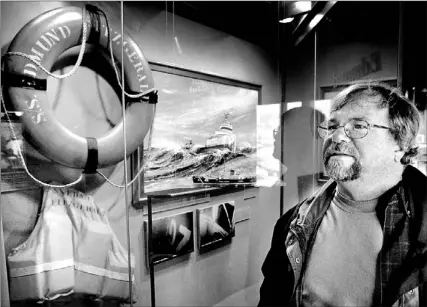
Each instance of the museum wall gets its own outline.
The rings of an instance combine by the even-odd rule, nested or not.
[[[182,210],[195,210],[200,207],[231,200],[235,201],[237,211],[246,218],[236,225],[236,235],[230,244],[201,255],[197,250],[185,257],[156,266],[156,304],[160,306],[194,305],[201,306],[214,305],[234,293],[260,281],[261,275],[260,268],[268,249],[274,224],[279,215],[279,188],[258,188],[209,198],[207,203],[195,204]],[[146,3],[127,2],[124,6],[124,25],[140,47],[148,61],[220,76],[262,86],[261,104],[280,103],[280,85],[278,81],[276,61],[257,46],[237,38],[168,13]],[[98,137],[107,131],[120,120],[121,108],[109,82],[114,82],[114,75],[110,80],[97,76],[92,66],[96,59],[89,57],[78,72],[63,81],[48,78],[48,96],[57,117],[62,124],[79,135]],[[2,193],[1,198],[4,234],[6,253],[26,240],[34,227],[41,205],[43,191],[39,188],[30,188],[18,191]],[[112,186],[94,175],[87,175],[84,182],[77,187],[93,197],[98,206],[107,211],[111,226],[122,245],[127,247],[124,190]],[[12,39],[26,22],[48,10],[72,4],[82,6],[82,2],[22,2],[2,1],[0,39],[3,55]],[[145,246],[142,224],[146,218],[140,209],[130,207],[131,250],[136,259],[135,286],[138,301],[136,305],[150,305],[150,287],[145,255]],[[57,165],[30,148],[27,153],[29,171],[42,181],[65,183],[78,178],[80,171]],[[94,2],[107,13],[112,25],[120,29],[120,2]],[[123,184],[123,161],[116,166],[101,169],[114,183]],[[70,71],[75,59],[73,55],[68,66],[57,70],[58,74]],[[130,188],[127,202],[131,206],[132,192]],[[179,38],[180,50],[175,43],[175,37]],[[168,214],[178,213],[182,211],[173,209]]]

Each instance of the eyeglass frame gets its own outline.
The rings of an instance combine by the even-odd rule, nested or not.
[[[374,127],[375,128],[385,129],[390,131],[394,131],[395,129],[388,127],[380,125],[369,123],[368,121],[359,119],[351,119],[343,125],[337,125],[337,126],[334,130],[329,136],[333,135],[338,129],[342,127],[344,128],[344,132],[347,137],[351,139],[360,139],[366,137],[368,134],[370,129]],[[366,133],[364,136],[355,138],[348,135],[345,126],[354,121],[363,122],[367,124],[367,128]],[[328,134],[325,135],[323,138],[319,132],[319,129],[328,130],[327,126],[325,127],[320,126],[324,123],[326,123],[329,121],[325,121],[317,125],[317,134],[318,134],[320,138],[325,139],[328,137]]]

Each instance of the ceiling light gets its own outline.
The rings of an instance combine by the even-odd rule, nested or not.
[[[293,10],[295,11],[294,15],[297,12],[302,13],[310,11],[312,9],[312,5],[311,1],[296,1],[292,4],[293,6]]]
[[[285,1],[284,4],[284,10],[285,16],[283,17],[293,17],[298,16],[298,15],[307,13],[312,9],[313,5],[311,1]]]
[[[279,22],[282,23],[288,23],[293,22],[295,18],[299,18],[303,15],[307,14],[312,8],[312,6],[313,6],[311,1],[280,1],[279,12]]]

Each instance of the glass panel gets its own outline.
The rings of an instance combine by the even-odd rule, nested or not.
[[[320,141],[316,135],[315,119],[320,113],[315,113],[313,106],[315,97],[314,87],[315,77],[315,33],[311,31],[295,46],[297,39],[291,30],[296,24],[285,24],[283,30],[284,55],[281,59],[284,73],[283,84],[283,95],[284,112],[282,116],[282,157],[286,170],[284,177],[285,187],[283,187],[282,209],[284,213],[290,208],[313,192],[318,171],[315,161],[316,151],[319,146],[314,146]]]

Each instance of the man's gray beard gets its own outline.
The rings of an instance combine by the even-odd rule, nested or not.
[[[325,162],[325,168],[327,175],[336,181],[340,181],[342,182],[355,180],[359,178],[360,178],[361,172],[361,167],[360,162],[356,160],[350,167],[344,167],[340,162],[335,159],[331,159],[329,158],[327,162],[326,164]]]

